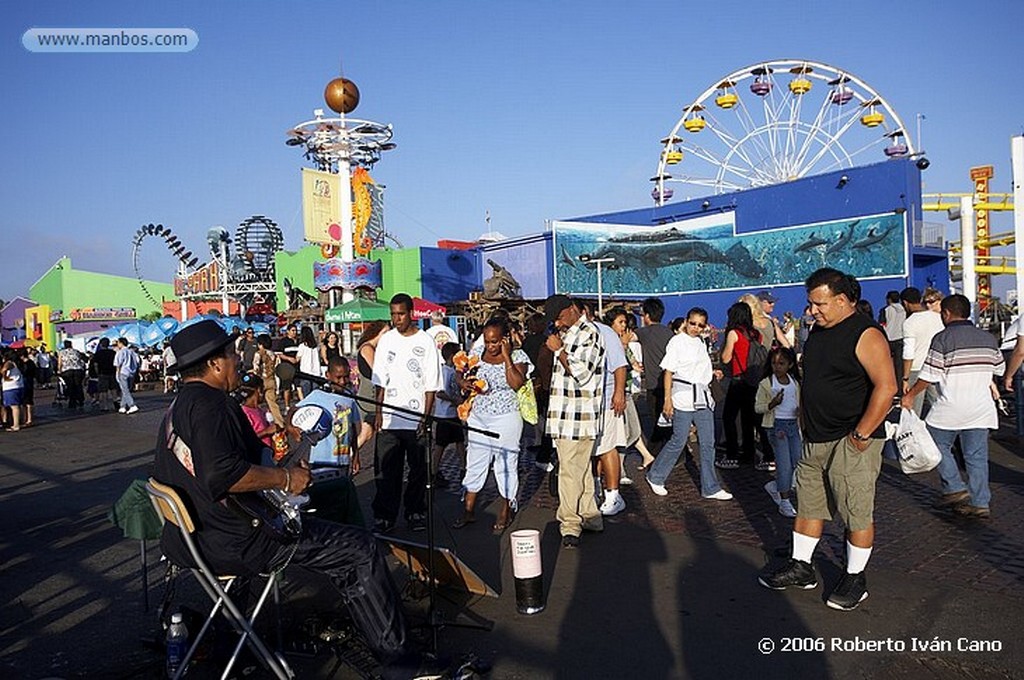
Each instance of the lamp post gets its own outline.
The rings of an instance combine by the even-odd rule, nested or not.
[[[597,258],[593,258],[588,255],[584,254],[577,258],[582,262],[596,265],[597,283],[598,308],[597,312],[599,316],[603,313],[602,267],[603,264],[612,264],[616,262],[615,257]]]

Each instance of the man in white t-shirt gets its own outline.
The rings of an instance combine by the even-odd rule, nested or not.
[[[444,323],[444,314],[437,310],[430,313],[431,325],[426,331],[433,339],[436,347],[440,352],[444,345],[450,342],[458,342],[455,331]]]
[[[904,394],[914,385],[927,356],[932,338],[945,328],[939,313],[928,309],[924,303],[921,291],[915,287],[909,287],[900,292],[900,298],[907,315],[903,325],[903,346],[902,355],[903,365],[901,390]],[[934,386],[929,386],[915,397],[913,409],[919,417],[925,417],[924,408],[926,400],[929,407],[937,401],[938,395]]]
[[[426,529],[425,494],[427,471],[426,457],[427,419],[385,408],[378,408],[375,422],[377,462],[375,473],[376,492],[372,505],[375,519],[374,529],[378,534],[387,532],[394,528],[400,505],[404,505],[405,515],[409,528],[415,531]],[[381,336],[376,350],[372,376],[377,401],[419,414],[430,414],[433,410],[435,392],[444,389],[440,355],[431,336],[412,325],[412,298],[401,292],[389,301],[392,329]],[[408,482],[403,495],[402,488],[403,473],[406,461],[409,467]]]
[[[1005,365],[995,339],[992,335],[975,327],[970,320],[971,303],[964,295],[955,294],[942,299],[940,312],[946,328],[934,337],[917,382],[902,399],[902,408],[911,408],[914,398],[930,383],[937,385],[939,397],[926,418],[928,430],[943,456],[938,468],[942,483],[942,496],[937,505],[951,509],[958,515],[974,518],[988,518],[991,493],[988,484],[988,429],[998,429],[998,417],[995,404],[998,394],[993,378],[1003,372]],[[964,484],[951,450],[954,441],[959,435],[969,482]]]
[[[1004,389],[1008,391],[1013,390],[1015,394],[1016,412],[1016,433],[1018,437],[1024,437],[1024,370],[1020,370],[1024,364],[1024,315],[1019,315],[1010,325],[1005,332],[1000,350],[1012,352],[1007,361],[1007,368],[1004,374],[1003,383]]]

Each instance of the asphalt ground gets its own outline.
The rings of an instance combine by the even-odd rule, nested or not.
[[[491,632],[447,625],[437,628],[438,651],[456,661],[471,652],[492,665],[491,678],[1024,678],[1024,462],[1021,442],[1006,422],[991,444],[992,519],[963,520],[932,508],[938,489],[937,473],[908,476],[886,462],[879,480],[876,507],[877,542],[868,569],[870,597],[853,613],[830,610],[823,601],[841,575],[844,550],[841,525],[830,522],[814,559],[822,584],[815,590],[777,593],[758,586],[755,575],[766,562],[785,554],[791,527],[762,488],[770,473],[746,469],[721,472],[725,484],[737,497],[729,503],[700,499],[694,466],[682,461],[667,482],[669,497],[654,496],[630,456],[625,469],[638,483],[623,490],[628,510],[606,521],[603,534],[585,534],[579,550],[561,549],[547,477],[525,454],[521,466],[521,509],[512,527],[541,530],[546,609],[531,616],[517,614],[508,535],[492,536],[494,485],[491,480],[481,495],[477,523],[456,531],[449,528],[461,511],[456,489],[436,492],[436,537],[501,594],[497,598],[470,596],[442,587],[438,603],[445,622],[493,620]],[[53,393],[42,391],[35,425],[18,433],[0,432],[0,678],[161,678],[163,655],[145,642],[159,635],[154,607],[163,592],[158,543],[149,543],[150,611],[143,611],[138,541],[127,540],[106,518],[111,506],[133,479],[146,477],[157,424],[170,398],[154,392],[139,393],[139,414],[68,412],[48,406]],[[290,572],[280,615],[290,640],[317,614],[324,620],[340,609],[321,585]],[[315,656],[288,656],[300,678],[359,678],[357,668],[339,663],[331,649],[324,645]],[[395,579],[403,585],[412,619],[422,621],[427,599],[396,563]],[[205,607],[205,595],[184,583],[176,591],[176,605]],[[355,477],[367,517],[373,490],[372,471]],[[197,663],[194,677],[217,677],[213,662]],[[454,481],[458,466],[449,452],[441,471]],[[399,527],[395,537],[423,542],[426,536]],[[341,645],[344,654],[358,656],[358,645]],[[273,625],[266,624],[263,639],[274,642]]]

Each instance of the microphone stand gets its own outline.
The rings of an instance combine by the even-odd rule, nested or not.
[[[453,625],[490,630],[494,625],[459,623],[446,624],[436,606],[436,591],[435,564],[434,560],[436,549],[434,522],[434,471],[432,458],[433,424],[441,419],[433,415],[393,405],[386,402],[356,395],[320,376],[296,371],[295,378],[310,381],[326,391],[344,396],[365,404],[370,404],[412,417],[418,420],[426,421],[424,449],[427,476],[426,481],[427,539],[427,554],[428,624],[431,629],[431,651],[436,657],[438,648],[438,631],[446,625]],[[477,433],[492,439],[499,439],[498,433],[473,427],[460,422],[460,426],[464,431]]]

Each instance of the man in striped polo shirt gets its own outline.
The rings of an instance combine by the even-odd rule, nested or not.
[[[970,321],[971,303],[964,295],[954,294],[942,299],[940,312],[945,329],[934,336],[916,383],[902,398],[902,408],[912,408],[915,397],[933,384],[937,387],[939,397],[926,418],[928,429],[943,456],[938,468],[942,483],[942,495],[936,507],[950,508],[958,515],[974,518],[988,518],[990,500],[988,458],[988,430],[999,428],[996,404],[999,394],[993,378],[1004,371],[1004,360],[994,336],[978,328]],[[964,483],[951,451],[954,440],[960,436],[969,482]]]

